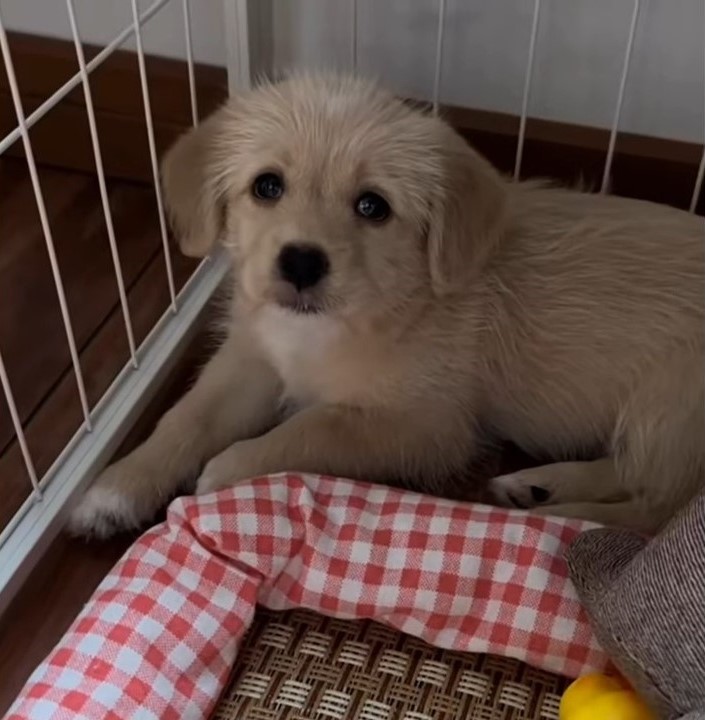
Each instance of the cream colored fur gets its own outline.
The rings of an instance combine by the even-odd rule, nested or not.
[[[105,471],[73,514],[74,530],[101,535],[148,521],[166,499],[198,477],[197,493],[210,492],[254,475],[286,470],[330,473],[382,482],[400,482],[440,494],[468,463],[487,434],[511,440],[529,452],[569,459],[598,447],[603,459],[546,466],[493,480],[492,491],[501,502],[536,506],[534,487],[546,490],[539,510],[653,531],[702,485],[704,476],[704,323],[705,281],[702,219],[662,205],[506,181],[441,120],[410,108],[364,80],[330,77],[295,77],[239,96],[175,144],[162,164],[165,198],[184,253],[205,255],[219,239],[232,253],[235,281],[225,341],[190,392],[165,416],[148,442]],[[273,270],[279,249],[289,241],[315,243],[327,252],[332,272],[310,297],[323,311],[304,315],[279,306],[290,292]],[[392,207],[392,218],[378,225],[362,220],[353,213],[354,200],[365,189],[381,193]],[[279,202],[265,205],[250,196],[254,176],[273,169],[283,174],[287,189]]]

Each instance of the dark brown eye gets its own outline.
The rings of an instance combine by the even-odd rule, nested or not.
[[[282,178],[275,173],[263,173],[255,178],[252,187],[252,195],[260,200],[275,201],[281,198],[284,192],[284,182]]]
[[[357,215],[364,219],[376,222],[381,222],[387,219],[391,213],[391,208],[385,199],[378,194],[373,192],[365,192],[356,200],[355,207],[355,211]]]

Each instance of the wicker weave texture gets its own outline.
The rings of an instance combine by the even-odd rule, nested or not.
[[[260,610],[241,650],[231,682],[214,715],[215,720],[412,720],[557,720],[559,699],[567,684],[565,679],[531,668],[517,661],[496,657],[444,651],[374,622],[335,620],[305,611],[278,613]]]

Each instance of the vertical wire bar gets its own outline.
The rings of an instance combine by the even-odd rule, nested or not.
[[[0,14],[0,50],[3,57],[11,93],[31,180],[56,290],[77,386],[86,428],[91,431],[92,426],[83,375],[81,370],[78,353],[62,280],[40,182],[25,117],[4,24]]]
[[[608,187],[622,108],[631,60],[635,35],[637,27],[640,8],[640,0],[634,0],[632,15],[623,64],[618,96],[611,129],[609,143],[603,173],[600,192],[605,193]]]
[[[33,493],[36,500],[40,500],[42,496],[33,461],[29,451],[17,408],[11,388],[10,382],[7,373],[2,355],[0,352],[0,381],[9,410],[14,430],[19,443],[25,466],[31,483],[33,488]]]
[[[705,135],[704,136],[703,141],[704,145],[694,187],[689,209],[690,213],[694,213],[701,193],[705,172]],[[703,65],[703,101],[705,101],[705,61]],[[703,129],[705,133],[705,104],[703,107]],[[705,60],[705,34],[703,38],[704,46],[704,52],[703,59]]]
[[[440,90],[442,75],[442,66],[444,42],[445,25],[446,5],[445,0],[439,0],[437,33],[434,82],[433,91],[433,105],[434,113],[438,115],[440,103]]]
[[[351,0],[351,35],[350,42],[351,62],[351,66],[353,73],[357,72],[358,61],[357,54],[358,26],[358,5],[357,0]]]
[[[192,46],[191,20],[190,15],[190,5],[189,0],[182,0],[182,4],[187,62],[190,97],[192,119],[192,123],[195,128],[198,124],[198,112],[194,65]]]
[[[123,317],[133,367],[138,368],[134,336],[121,263],[117,246],[112,215],[109,202],[101,151],[94,109],[85,58],[76,18],[73,0],[65,0],[81,77],[97,174],[103,210]]]
[[[697,205],[703,184],[703,180],[705,175],[705,148],[702,154],[697,176],[689,208],[690,213],[694,213]]]
[[[54,107],[69,95],[71,91],[80,85],[81,79],[79,74],[75,73],[61,86],[25,118],[26,125],[29,130]],[[87,69],[89,73],[101,66],[133,33],[133,25],[131,24],[117,35],[87,63]],[[140,19],[143,24],[161,10],[171,0],[156,0],[141,14]],[[0,140],[0,154],[4,153],[14,142],[20,139],[21,133],[19,127],[15,128]]]
[[[174,277],[170,253],[166,221],[161,190],[155,140],[151,107],[145,63],[137,0],[131,0],[136,45],[141,86],[147,131],[154,187],[157,205],[166,271],[172,310],[176,314],[177,308]]]
[[[521,115],[515,160],[514,175],[514,180],[518,180],[520,176],[525,139],[528,112],[535,54],[540,16],[540,6],[541,0],[534,0],[534,5],[531,32],[526,71],[524,81]]]
[[[249,16],[248,0],[223,0],[223,9],[225,25],[226,57],[229,95],[232,97],[252,86],[252,67],[250,34],[251,30]]]

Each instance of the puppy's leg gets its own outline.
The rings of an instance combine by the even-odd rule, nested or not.
[[[612,440],[611,457],[589,463],[560,463],[496,478],[491,484],[495,496],[501,503],[524,507],[539,507],[542,513],[563,514],[613,525],[619,525],[647,532],[655,532],[705,484],[705,392],[702,373],[702,352],[696,348],[696,352],[683,352],[641,376],[620,410]]]
[[[648,374],[644,373],[621,408],[612,441],[612,451],[621,485],[633,494],[641,496],[656,528],[665,523],[705,485],[705,378],[703,374],[703,347],[674,349],[672,356],[659,358]]]
[[[75,509],[70,520],[70,527],[75,533],[105,537],[117,531],[136,528],[153,517],[157,510],[173,495],[196,477],[203,463],[235,440],[265,431],[275,419],[281,385],[274,372],[252,349],[251,342],[234,332],[209,362],[193,387],[161,420],[153,433],[144,444],[103,472]]]
[[[614,461],[610,457],[590,462],[563,462],[529,469],[496,478],[491,483],[494,496],[500,504],[510,507],[531,508],[538,514],[586,520],[609,526],[621,527],[640,532],[651,532],[655,529],[652,517],[640,497],[629,497],[620,487]]]
[[[523,470],[494,478],[490,483],[491,492],[499,504],[524,508],[532,508],[537,506],[581,502],[607,502],[617,499],[624,494],[620,486],[614,461],[610,458],[604,458],[590,462],[561,462]]]
[[[389,482],[404,478],[421,489],[437,489],[443,480],[462,467],[472,450],[472,428],[460,420],[396,410],[361,410],[335,405],[313,406],[298,413],[263,436],[234,444],[207,464],[199,480],[197,493],[205,493],[227,487],[242,479],[283,471],[311,472],[344,476],[370,481]],[[438,427],[450,428],[441,437]]]
[[[608,526],[623,528],[641,533],[650,534],[658,530],[659,522],[654,522],[652,514],[640,499],[631,499],[622,501],[609,503],[599,502],[585,502],[548,505],[537,508],[532,512],[543,515],[577,519],[589,521]]]

